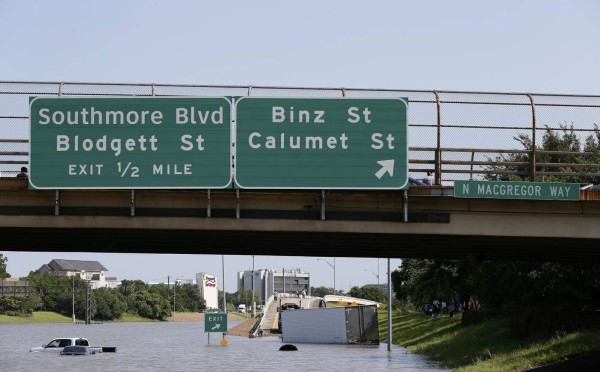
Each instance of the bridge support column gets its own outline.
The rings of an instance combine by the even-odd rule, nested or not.
[[[408,222],[408,190],[403,190],[404,194],[403,201],[403,222]]]
[[[207,217],[210,218],[211,216],[211,189],[207,190]]]
[[[387,261],[387,267],[388,297],[388,317],[387,321],[388,327],[388,339],[387,350],[391,352],[392,338],[392,299],[391,276],[391,266],[390,262],[391,260],[388,256]]]
[[[135,190],[131,190],[130,201],[130,214],[132,217],[135,216]]]
[[[61,215],[60,214],[60,190],[55,190],[55,216]]]
[[[321,220],[325,220],[325,206],[326,208],[325,199],[325,190],[321,190],[320,211],[320,216]]]
[[[238,188],[236,191],[236,219],[239,219],[240,217],[240,193]]]

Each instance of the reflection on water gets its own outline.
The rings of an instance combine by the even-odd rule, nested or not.
[[[209,346],[203,322],[165,322],[161,323],[110,323],[91,325],[53,324],[0,324],[0,371],[38,371],[47,370],[68,371],[190,371],[194,370],[215,371],[225,370],[252,371],[284,370],[289,371],[344,370],[354,371],[366,369],[370,371],[389,370],[418,371],[441,371],[438,365],[428,361],[420,356],[408,353],[404,348],[394,347],[388,353],[386,343],[376,347],[366,347],[331,345],[298,344],[299,352],[282,352],[278,350],[282,343],[278,337],[249,338],[228,336],[228,346],[220,346],[221,335],[217,333],[211,334]],[[29,348],[43,345],[56,337],[87,337],[92,346],[117,346],[118,353],[106,353],[89,356],[60,356],[42,353],[29,353]],[[238,323],[229,321],[230,328]]]

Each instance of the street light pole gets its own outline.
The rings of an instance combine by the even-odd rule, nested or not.
[[[335,261],[335,256],[333,259],[333,264],[326,260],[321,258],[316,259],[319,260],[323,261],[329,265],[333,270],[333,291],[335,296],[336,288],[336,271],[335,273],[336,268]]]
[[[370,271],[377,279],[377,286],[379,289],[380,285],[379,274],[376,273],[371,270],[365,269],[363,270],[366,271]]]
[[[379,258],[377,258],[377,267],[378,265],[377,269],[378,269],[377,271],[378,285],[379,287],[379,281],[380,269],[379,265],[380,266]]]
[[[72,321],[74,325],[76,323],[75,312],[75,294],[74,290],[75,282],[75,275],[73,272],[72,279]]]
[[[254,282],[255,269],[254,262],[254,255],[252,255],[252,317],[254,318],[256,314],[255,307],[256,309],[256,305],[254,291],[255,291]]]
[[[174,283],[173,300],[173,322],[175,322],[175,318],[176,300],[176,289],[177,281],[176,279]]]
[[[226,302],[225,282],[225,266],[224,255],[222,255],[222,281],[223,299],[222,303],[223,307],[223,312],[227,313]]]

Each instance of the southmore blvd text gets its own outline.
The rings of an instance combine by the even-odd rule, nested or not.
[[[48,108],[43,108],[39,109],[38,114],[39,119],[36,124],[43,126],[50,125],[56,125],[60,126],[65,125],[136,125],[159,125],[163,124],[164,116],[162,111],[156,110],[152,111],[148,110],[98,110],[93,106],[89,108],[85,107],[75,110],[52,110]],[[204,124],[223,125],[223,107],[213,110],[202,110],[192,106],[190,107],[178,107],[174,108],[174,123],[178,125],[191,124]]]

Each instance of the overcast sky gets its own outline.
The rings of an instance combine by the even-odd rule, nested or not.
[[[190,1],[20,1],[0,0],[0,81],[55,81],[157,83],[419,89],[584,94],[600,94],[600,47],[600,4],[596,1],[372,1]],[[8,258],[8,271],[14,276],[24,275],[54,258],[98,260],[109,269],[109,275],[124,279],[160,280],[169,276],[192,278],[196,272],[205,271],[221,275],[221,256],[35,253],[2,251]],[[255,268],[298,268],[311,273],[313,286],[333,286],[333,270],[324,262],[311,258],[256,256]],[[354,285],[376,282],[377,259],[337,258],[336,285],[346,291]],[[226,291],[235,291],[235,271],[252,268],[252,257],[226,256]],[[383,259],[379,271],[383,281],[385,271]],[[401,262],[393,259],[392,268]]]

